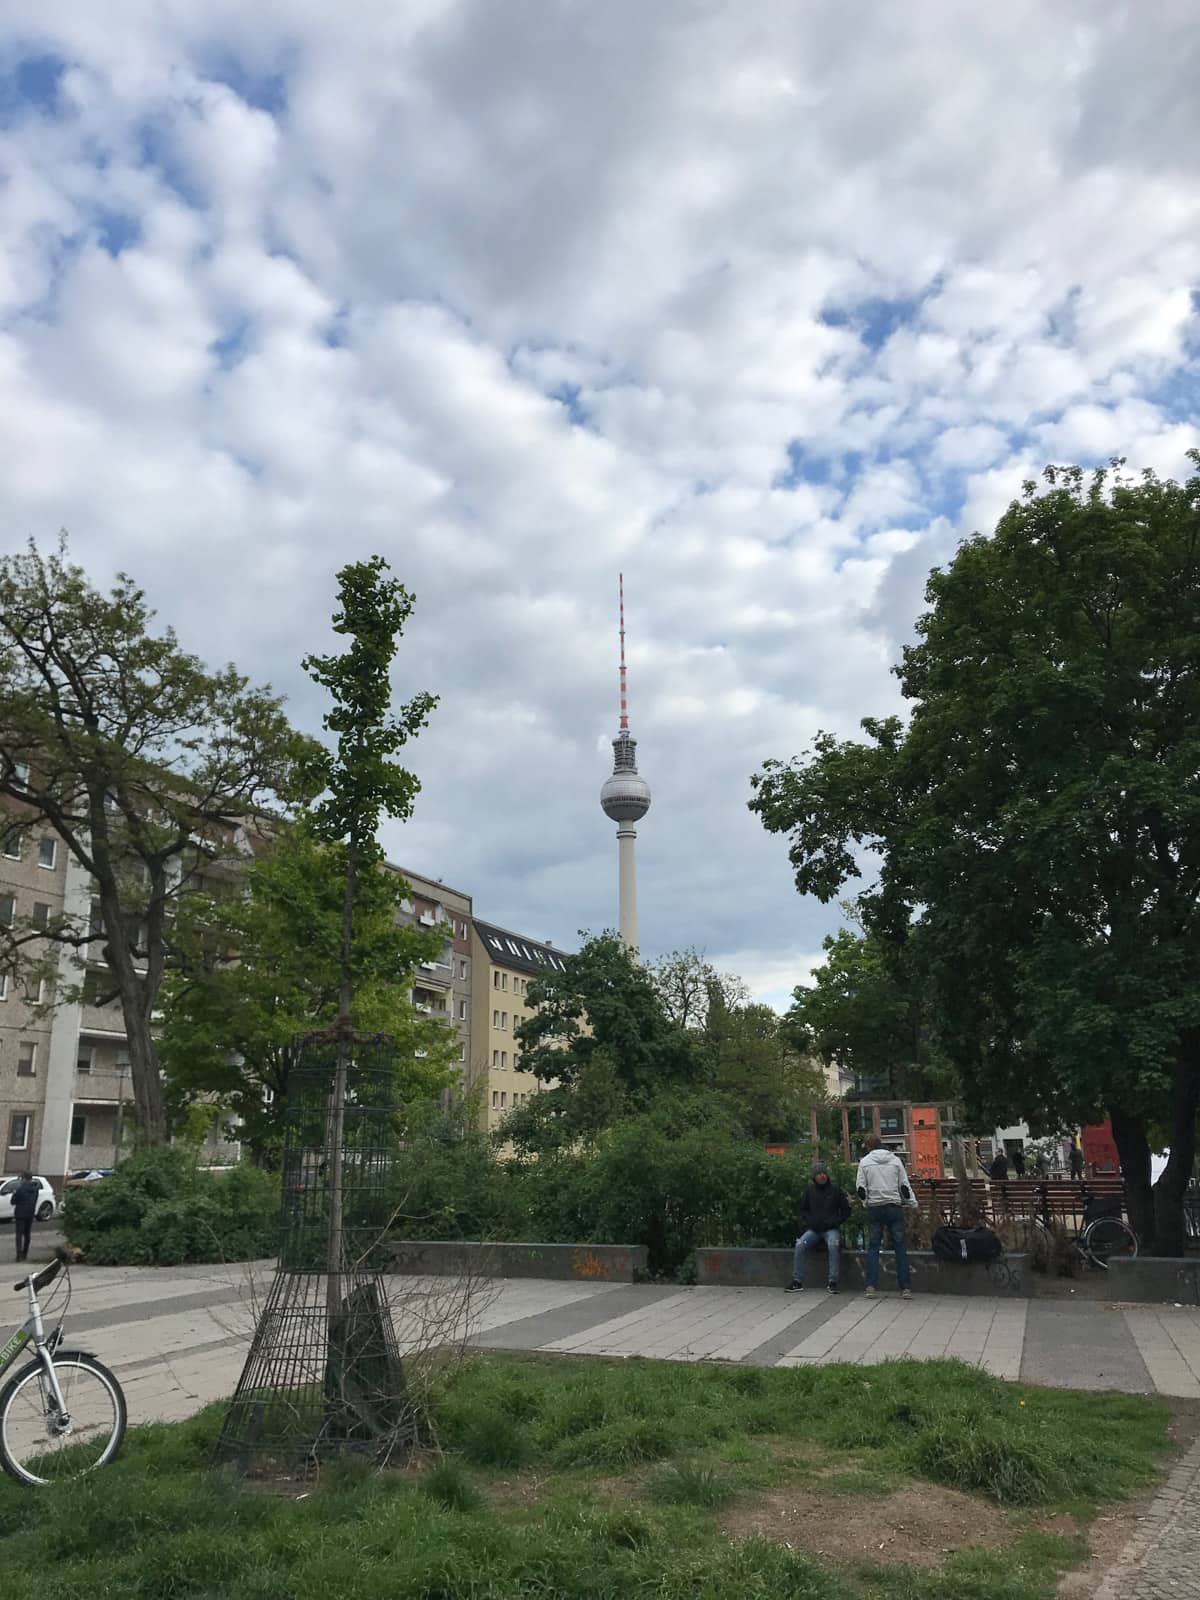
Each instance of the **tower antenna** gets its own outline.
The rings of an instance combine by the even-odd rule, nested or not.
[[[628,730],[627,695],[627,680],[625,650],[625,631],[623,589],[623,573],[619,573],[619,626],[620,648],[620,729]]]

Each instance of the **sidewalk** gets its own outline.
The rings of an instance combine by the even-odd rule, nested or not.
[[[868,1364],[900,1356],[918,1358],[957,1357],[1010,1380],[1200,1398],[1200,1309],[918,1295],[906,1303],[895,1296],[829,1295],[821,1289],[790,1296],[766,1289],[503,1280],[478,1284],[457,1324],[478,1347],[675,1360],[717,1360],[786,1367],[835,1362]],[[274,1267],[269,1263],[173,1269],[75,1268],[67,1343],[91,1349],[118,1372],[129,1395],[131,1421],[174,1420],[232,1392]],[[426,1318],[442,1319],[448,1299],[460,1292],[454,1280],[396,1277],[388,1280],[400,1345],[412,1347]],[[20,1304],[14,1295],[5,1323],[17,1322]]]

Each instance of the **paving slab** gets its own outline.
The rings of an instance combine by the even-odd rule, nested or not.
[[[1028,1305],[1019,1375],[1023,1381],[1053,1386],[1097,1390],[1111,1389],[1129,1392],[1153,1392],[1157,1389],[1122,1310],[1104,1304],[1033,1300]]]

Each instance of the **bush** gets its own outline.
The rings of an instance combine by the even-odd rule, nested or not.
[[[110,1178],[67,1191],[65,1228],[73,1244],[81,1249],[87,1262],[99,1265],[169,1265],[254,1259],[275,1254],[279,1229],[279,1179],[250,1166],[219,1174],[199,1167],[191,1153],[171,1147],[143,1150],[122,1162]]]

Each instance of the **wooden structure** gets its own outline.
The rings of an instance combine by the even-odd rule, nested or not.
[[[1086,1199],[1125,1194],[1120,1175],[1092,1177],[1085,1181],[1024,1179],[1002,1180],[976,1179],[970,1182],[972,1198],[986,1222],[993,1226],[1004,1221],[1038,1216],[1048,1223],[1058,1222],[1081,1227]],[[937,1179],[918,1179],[914,1185],[917,1198],[926,1215],[944,1221],[955,1221],[959,1207],[957,1188],[953,1177]]]
[[[945,1147],[953,1133],[963,1131],[958,1127],[955,1107],[945,1104],[863,1100],[843,1102],[811,1113],[811,1138],[816,1149],[836,1142],[845,1161],[852,1161],[868,1134],[878,1135],[882,1144],[903,1154],[911,1176],[937,1180],[945,1177]]]

